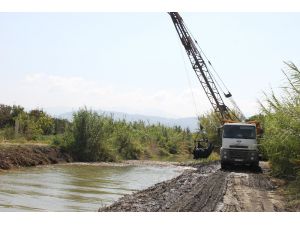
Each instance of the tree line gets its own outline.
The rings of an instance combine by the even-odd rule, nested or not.
[[[0,104],[0,129],[3,139],[10,140],[22,137],[29,141],[38,139],[40,136],[47,135],[55,135],[64,133],[67,127],[70,123],[65,119],[55,118],[49,115],[41,109],[34,109],[29,111],[25,111],[24,107],[17,105],[9,106],[11,105]]]
[[[85,108],[81,109],[74,113],[71,121],[64,119],[56,118],[51,116],[41,109],[34,109],[26,112],[22,106],[16,105],[11,106],[2,104],[0,106],[0,139],[18,142],[19,140],[45,142],[58,146],[63,150],[72,155],[75,160],[80,161],[116,161],[124,159],[164,159],[187,158],[193,150],[193,138],[194,134],[188,129],[184,129],[179,126],[169,127],[159,124],[148,124],[143,121],[128,122],[124,120],[114,120],[112,116],[101,114]]]
[[[189,156],[193,149],[193,135],[189,129],[182,129],[180,126],[168,127],[161,124],[147,124],[143,121],[126,122],[125,120],[115,120],[111,117],[83,108],[73,114],[73,118],[72,122],[66,131],[63,136],[59,136],[54,142],[64,150],[70,153],[77,161],[116,161],[126,159],[143,159],[147,158],[158,159],[166,159],[174,157],[185,157]]]

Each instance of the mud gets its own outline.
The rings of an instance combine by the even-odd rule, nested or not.
[[[53,164],[61,162],[69,162],[73,159],[67,154],[61,152],[58,148],[45,145],[21,144],[23,145],[13,144],[0,144],[0,169],[5,170],[14,168],[23,167],[35,166],[40,165]]]
[[[145,190],[140,191],[133,194],[124,196],[112,205],[99,209],[99,211],[117,211],[122,212],[126,211],[141,212],[165,212],[186,211],[207,212],[216,211],[227,212],[246,211],[250,212],[257,211],[285,211],[283,198],[279,195],[276,187],[272,182],[268,175],[268,165],[265,163],[260,163],[261,169],[256,171],[249,170],[248,168],[229,168],[226,170],[220,170],[220,165],[218,162],[204,165],[194,165],[193,168],[186,170],[179,176],[171,180],[157,184]]]

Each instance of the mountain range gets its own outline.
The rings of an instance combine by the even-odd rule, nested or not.
[[[172,118],[168,118],[164,117],[154,116],[135,114],[131,114],[120,112],[115,112],[98,110],[97,113],[109,116],[111,116],[116,120],[121,120],[125,119],[128,122],[139,121],[141,120],[149,124],[158,124],[158,123],[171,127],[176,126],[180,126],[183,128],[188,128],[192,131],[196,131],[198,127],[198,121],[197,117]],[[69,119],[67,120],[72,120],[72,116],[73,112],[68,112],[59,115],[60,118]]]

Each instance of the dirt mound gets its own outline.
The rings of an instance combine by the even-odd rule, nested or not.
[[[9,144],[0,144],[0,169],[9,169],[17,167],[23,167],[34,166],[39,165],[52,164],[60,162],[67,162],[72,161],[71,157],[67,154],[61,152],[58,148],[45,145],[33,145],[25,144],[27,145]]]

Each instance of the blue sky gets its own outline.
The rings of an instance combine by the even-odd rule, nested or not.
[[[175,117],[193,116],[212,109],[189,63],[170,18],[167,13],[0,13],[0,75],[1,81],[0,102],[7,104],[19,104],[29,108],[40,107],[56,114],[86,105],[95,109],[111,110],[152,115]],[[283,61],[292,61],[300,65],[299,49],[300,32],[299,27],[300,13],[181,13],[186,24],[228,87],[243,112],[248,116],[259,111],[257,100],[263,97],[262,91],[269,91],[272,86],[274,90],[283,85],[284,78],[281,71],[284,66]],[[195,98],[193,102],[192,92]]]

